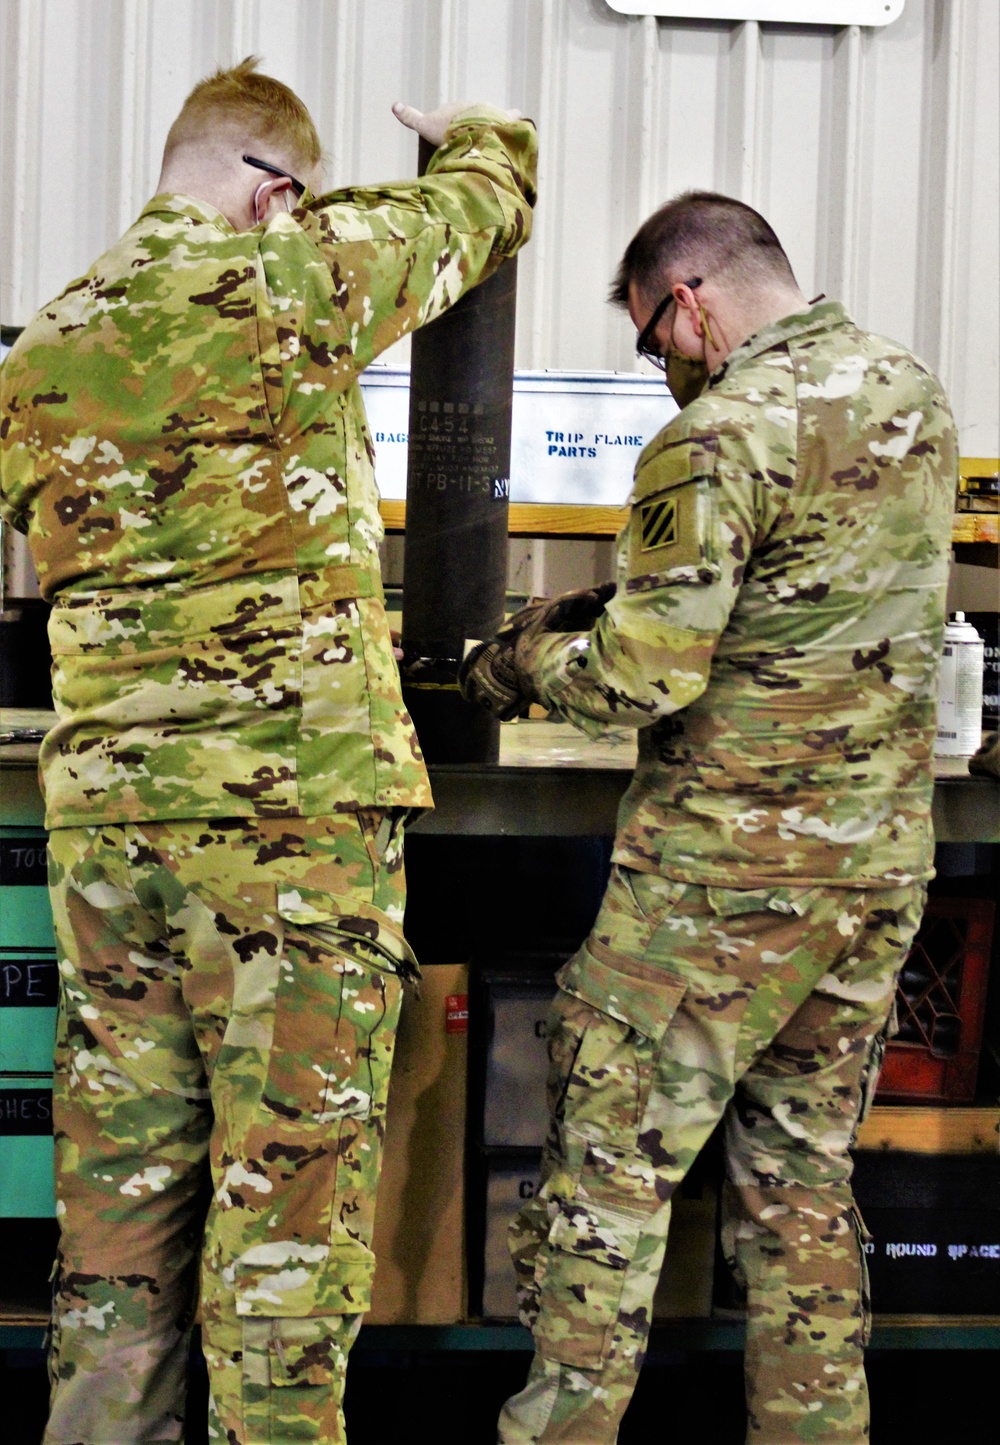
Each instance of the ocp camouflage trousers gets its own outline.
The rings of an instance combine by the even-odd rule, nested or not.
[[[863,1356],[869,1325],[863,1226],[851,1195],[849,1146],[875,1085],[899,971],[924,907],[923,886],[862,891],[839,888],[738,890],[698,887],[615,867],[591,937],[562,970],[549,1029],[551,1122],[539,1194],[516,1217],[510,1229],[522,1320],[532,1329],[536,1351],[526,1387],[503,1407],[499,1437],[503,1445],[613,1445],[641,1366],[670,1219],[671,1197],[715,1125],[724,1119],[726,1174],[723,1215],[723,1249],[748,1295],[746,1374],[749,1443],[865,1442],[870,1436]]]
[[[59,1244],[50,1357],[52,1400],[45,1445],[149,1445],[182,1440],[187,1357],[200,1280],[201,1335],[210,1381],[210,1438],[231,1445],[343,1441],[342,1397],[347,1354],[368,1304],[374,1261],[370,1246],[389,1076],[404,975],[415,967],[401,934],[404,891],[400,830],[391,816],[366,812],[335,819],[237,819],[54,830],[50,838],[50,878],[61,978],[54,1106]]]

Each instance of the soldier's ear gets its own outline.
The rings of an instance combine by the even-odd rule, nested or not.
[[[255,189],[251,208],[255,226],[267,220],[271,201],[277,196],[284,196],[284,203],[287,210],[293,209],[291,192],[293,183],[289,177],[271,177],[261,182]]]
[[[674,297],[678,312],[682,311],[686,312],[695,335],[700,338],[702,334],[702,327],[699,301],[691,287],[684,283],[680,283],[673,287]]]

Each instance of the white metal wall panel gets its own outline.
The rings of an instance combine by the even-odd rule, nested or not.
[[[426,107],[449,95],[519,106],[539,121],[542,143],[536,236],[520,262],[518,366],[625,370],[633,365],[631,328],[603,299],[620,253],[640,220],[666,197],[691,186],[727,191],[762,209],[782,237],[804,290],[843,298],[862,323],[911,344],[943,377],[955,401],[965,455],[998,455],[999,331],[998,218],[1000,6],[993,0],[909,0],[899,21],[880,29],[670,20],[618,14],[602,0],[0,0],[0,319],[17,324],[86,267],[126,226],[155,187],[163,139],[183,97],[199,77],[252,51],[305,98],[318,121],[333,185],[413,174],[417,142],[388,112],[397,97]]]

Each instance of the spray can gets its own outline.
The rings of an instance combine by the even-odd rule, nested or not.
[[[934,751],[937,756],[969,757],[979,748],[982,738],[982,704],[984,661],[984,644],[978,633],[966,620],[963,611],[953,613],[946,626],[939,684],[937,732]]]

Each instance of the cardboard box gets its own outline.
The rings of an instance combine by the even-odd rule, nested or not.
[[[367,1323],[455,1323],[465,1316],[464,1229],[464,1173],[467,1041],[462,1003],[468,992],[468,967],[460,964],[435,964],[424,967],[419,999],[408,989],[399,1030],[389,1098],[383,1168],[375,1219],[374,1246],[377,1262],[371,1311],[366,1317]]]

